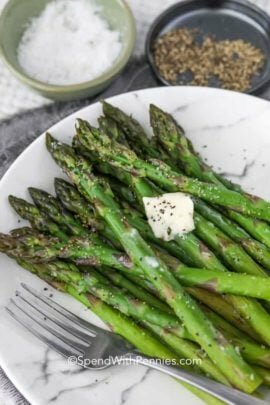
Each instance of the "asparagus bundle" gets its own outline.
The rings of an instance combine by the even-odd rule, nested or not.
[[[114,231],[123,247],[135,265],[141,268],[145,276],[153,285],[179,318],[185,325],[188,331],[215,363],[219,357],[219,367],[224,374],[232,383],[246,391],[251,392],[254,388],[249,387],[258,384],[257,375],[253,381],[254,374],[228,341],[217,331],[213,325],[204,315],[197,305],[183,289],[168,269],[165,264],[156,258],[154,253],[150,246],[145,243],[138,231],[127,222],[122,220],[121,211],[117,203],[103,185],[90,171],[90,167],[87,161],[77,156],[47,134],[47,146],[52,156],[76,185],[81,193],[95,206],[99,214]],[[237,369],[243,376],[240,382],[236,379]],[[233,362],[234,368],[230,368]]]
[[[251,393],[263,382],[269,385],[270,350],[256,342],[251,337],[270,345],[270,315],[257,301],[247,297],[270,300],[270,281],[265,270],[270,268],[270,254],[267,248],[270,244],[270,226],[258,218],[269,220],[270,204],[243,192],[240,187],[231,184],[203,164],[184,135],[181,127],[167,114],[151,106],[151,122],[155,133],[151,140],[146,137],[143,129],[136,121],[109,104],[103,103],[104,116],[99,119],[99,129],[93,128],[86,121],[78,120],[72,147],[59,143],[47,134],[47,147],[53,158],[73,182],[75,187],[60,179],[54,180],[58,199],[41,190],[29,188],[34,205],[12,196],[9,202],[23,218],[28,219],[32,228],[15,229],[10,235],[0,235],[0,250],[16,260],[24,267],[82,301],[96,311],[95,302],[101,309],[100,316],[105,319],[109,313],[115,323],[115,330],[137,343],[137,325],[134,330],[135,338],[121,329],[124,324],[128,329],[129,318],[134,319],[150,332],[149,346],[156,349],[156,356],[169,358],[171,354],[186,357],[198,357],[203,361],[195,371],[203,372],[217,380]],[[194,197],[196,230],[184,238],[176,237],[174,241],[166,242],[156,237],[145,219],[142,198],[161,194],[163,190],[187,192]],[[167,345],[156,347],[152,339],[152,332]],[[114,313],[112,307],[116,307],[124,316]],[[106,174],[106,178],[96,175],[97,171]],[[211,404],[212,398],[206,395],[205,399]],[[233,270],[243,274],[234,274],[227,270]],[[147,354],[148,347],[141,349]],[[250,230],[253,222],[255,230]]]

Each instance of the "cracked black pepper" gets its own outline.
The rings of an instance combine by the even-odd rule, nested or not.
[[[199,43],[198,39],[198,30],[193,30],[181,28],[169,32],[160,37],[154,45],[153,50],[154,61],[162,77],[172,84],[188,84],[206,86],[215,84],[222,88],[240,91],[248,90],[251,86],[253,77],[261,72],[265,60],[265,56],[261,49],[257,48],[250,43],[241,39],[231,40],[218,40],[212,36],[205,36]]]

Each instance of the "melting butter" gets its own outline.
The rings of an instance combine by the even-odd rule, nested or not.
[[[178,192],[176,193],[168,193],[155,197],[144,197],[143,201],[148,222],[155,236],[166,241],[174,240],[176,236],[182,236],[192,231],[195,227],[193,218],[194,206],[193,202],[190,196],[184,193]]]

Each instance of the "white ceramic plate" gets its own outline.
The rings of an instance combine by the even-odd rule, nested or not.
[[[39,279],[20,268],[5,256],[0,254],[0,363],[9,377],[31,404],[45,404],[66,405],[70,404],[121,405],[160,405],[169,402],[175,405],[185,404],[198,405],[203,403],[172,379],[143,367],[120,367],[98,372],[83,370],[71,365],[44,345],[6,315],[4,307],[21,282],[26,282],[40,290],[46,286]],[[249,191],[270,199],[270,187],[268,187],[270,175],[270,103],[253,97],[232,92],[192,87],[163,87],[135,92],[113,97],[110,101],[135,117],[149,130],[148,116],[147,112],[149,103],[154,103],[173,114],[185,129],[188,137],[194,142],[196,148],[216,170],[227,173],[235,181],[239,182]],[[23,225],[8,205],[7,198],[10,193],[25,198],[29,198],[26,191],[29,186],[39,187],[52,192],[53,178],[62,174],[45,149],[44,135],[36,140],[16,161],[0,182],[0,231],[7,232],[13,228]],[[60,140],[70,142],[74,132],[74,122],[76,117],[87,119],[94,124],[101,111],[100,104],[94,104],[68,117],[50,129],[51,133]],[[54,298],[79,315],[102,325],[101,321],[72,299],[54,291]]]

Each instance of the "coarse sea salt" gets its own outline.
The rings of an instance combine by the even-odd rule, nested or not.
[[[102,8],[90,0],[52,0],[44,9],[40,15],[31,21],[23,34],[17,50],[18,60],[25,73],[33,78],[46,83],[60,85],[76,84],[95,79],[107,70],[116,59],[122,48],[120,33],[111,29],[106,20],[101,16]]]

